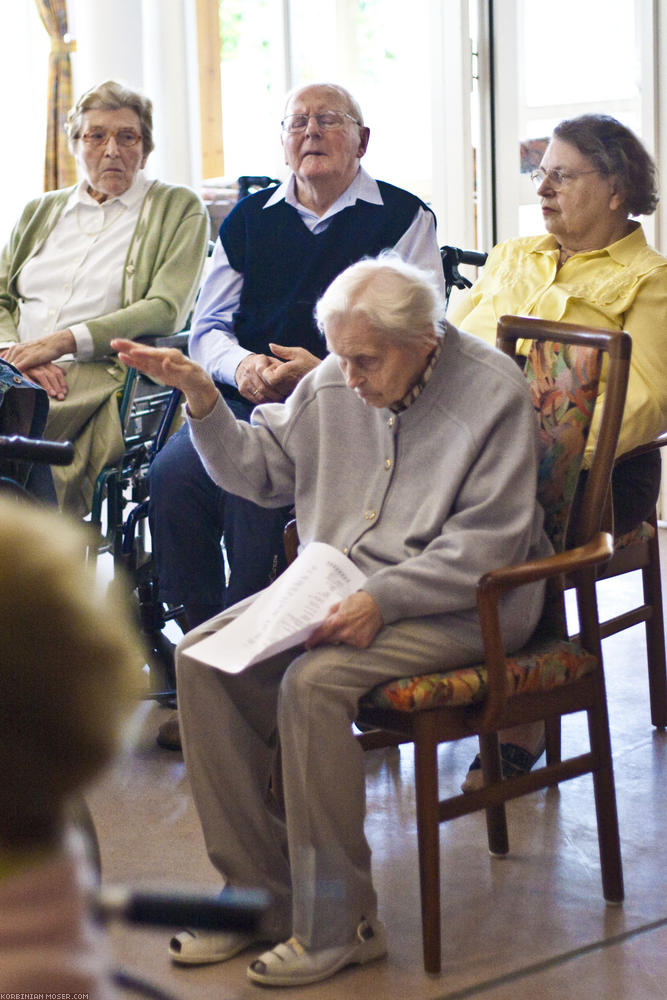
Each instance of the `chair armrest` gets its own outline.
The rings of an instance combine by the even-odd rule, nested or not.
[[[484,646],[488,683],[488,696],[483,705],[481,724],[492,729],[505,707],[507,696],[506,652],[503,640],[498,607],[500,597],[506,592],[527,584],[591,569],[608,561],[613,553],[613,539],[610,533],[600,532],[585,544],[550,556],[492,570],[480,579],[477,589],[477,604]]]
[[[615,461],[615,466],[625,461],[653,451],[667,445],[667,431],[658,436],[653,440],[637,447],[617,457]]]
[[[550,556],[500,568],[490,571],[482,577],[478,583],[478,599],[495,601],[504,592],[526,584],[594,567],[607,561],[613,553],[613,538],[609,532],[600,532],[587,543]]]
[[[174,347],[186,352],[188,344],[189,331],[185,330],[172,335],[165,336],[155,335],[149,335],[141,336],[136,338],[137,342],[151,346],[161,348],[167,348]]]

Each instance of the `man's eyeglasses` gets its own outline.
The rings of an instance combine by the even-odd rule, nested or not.
[[[545,179],[554,190],[559,190],[578,178],[578,177],[599,172],[598,170],[579,171],[570,173],[559,169],[546,170],[540,167],[532,171],[530,175],[531,180],[536,188],[539,189]]]
[[[305,131],[311,119],[315,119],[320,130],[327,131],[341,128],[345,124],[346,118],[358,125],[362,124],[351,115],[345,112],[331,110],[312,115],[302,114],[295,114],[287,116],[281,123],[282,130],[288,133],[300,132]]]
[[[119,147],[127,148],[136,145],[142,138],[141,134],[132,129],[126,128],[113,131],[101,128],[96,128],[83,133],[81,137],[85,143],[94,147],[99,147],[106,146],[110,138],[114,138]]]

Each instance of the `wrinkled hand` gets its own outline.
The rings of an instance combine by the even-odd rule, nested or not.
[[[320,359],[302,347],[290,347],[272,343],[268,345],[271,350],[281,361],[273,363],[263,374],[265,381],[274,389],[282,393],[285,399],[290,394],[303,377],[320,363]]]
[[[352,594],[330,608],[326,619],[314,632],[304,645],[308,650],[324,644],[345,644],[364,649],[369,646],[383,625],[380,609],[374,599],[366,592],[361,590]]]
[[[156,348],[123,339],[111,340],[111,346],[123,363],[173,387],[181,390],[185,394],[191,415],[196,419],[202,419],[210,413],[216,404],[219,394],[214,382],[205,370],[176,348]]]
[[[286,395],[267,378],[267,372],[274,367],[279,367],[282,363],[263,354],[249,354],[239,364],[235,373],[235,379],[238,390],[242,396],[255,405],[267,402],[282,402]]]
[[[65,372],[62,368],[52,363],[48,363],[24,370],[23,373],[25,377],[38,384],[44,389],[50,397],[59,400],[64,400],[67,395],[68,389]]]
[[[12,364],[22,372],[48,364],[63,356],[76,350],[76,343],[71,330],[58,331],[41,338],[11,345],[3,354],[4,359]]]

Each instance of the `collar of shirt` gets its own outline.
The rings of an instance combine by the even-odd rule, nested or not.
[[[581,251],[571,256],[581,258],[605,254],[614,259],[621,264],[627,264],[635,259],[639,246],[646,245],[646,240],[641,224],[631,221],[632,228],[631,232],[608,246],[588,251]],[[532,248],[533,253],[553,253],[560,251],[560,246],[554,236],[546,233]]]
[[[294,173],[290,175],[276,190],[274,194],[269,198],[264,207],[266,209],[278,203],[283,200],[297,211],[304,224],[313,232],[320,231],[328,226],[331,219],[341,211],[360,200],[375,204],[382,205],[383,201],[377,182],[360,166],[354,179],[348,187],[322,216],[318,216],[310,210],[306,208],[297,200]]]
[[[389,408],[393,413],[399,413],[404,411],[419,397],[430,380],[442,350],[442,338],[438,338],[437,342],[426,367],[420,378],[414,386],[408,391],[404,397],[395,403],[390,405]]]
[[[84,179],[72,191],[63,210],[63,215],[73,211],[79,204],[93,207],[97,206],[102,207],[118,202],[127,208],[132,208],[138,205],[143,199],[152,182],[142,171],[138,171],[130,187],[120,195],[115,196],[100,204],[88,192],[88,181]]]

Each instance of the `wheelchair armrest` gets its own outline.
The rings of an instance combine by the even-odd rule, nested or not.
[[[162,348],[177,348],[185,352],[187,351],[189,331],[185,330],[168,336],[152,335],[141,336],[136,338],[137,342],[150,346]]]
[[[615,461],[615,465],[619,465],[625,461],[653,451],[666,446],[667,444],[667,432],[664,432],[655,439],[618,456]]]
[[[179,926],[186,925],[198,928],[247,931],[256,929],[270,902],[268,893],[259,889],[248,889],[227,887],[223,896],[179,891],[169,892],[143,891],[120,886],[103,886],[97,893],[93,901],[95,913],[104,920],[117,919],[131,923],[161,926]]]
[[[19,435],[2,436],[0,438],[0,459],[24,460],[44,464],[63,466],[70,465],[74,457],[74,445],[68,441],[57,441],[29,438]]]

